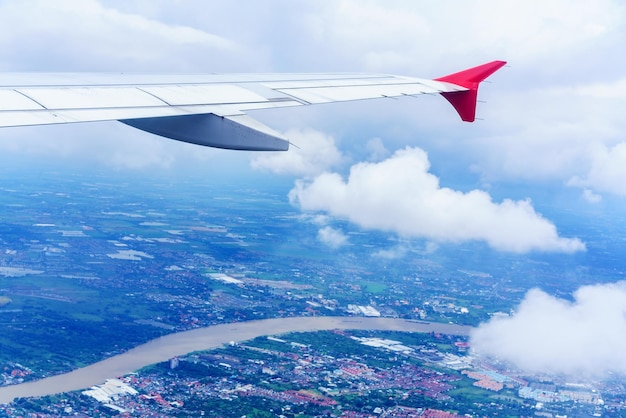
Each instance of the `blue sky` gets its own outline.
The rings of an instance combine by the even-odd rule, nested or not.
[[[526,196],[489,194],[501,184],[551,184],[567,192],[578,191],[578,199],[597,205],[605,195],[626,196],[626,145],[621,134],[624,61],[616,53],[624,34],[624,6],[618,1],[567,1],[457,2],[345,0],[337,1],[121,1],[69,0],[61,2],[7,0],[0,3],[0,71],[197,72],[229,72],[366,71],[435,77],[495,59],[508,60],[511,66],[498,71],[482,89],[478,116],[485,119],[474,124],[461,123],[448,103],[437,96],[257,112],[254,116],[290,136],[302,148],[281,156],[234,153],[191,146],[157,138],[116,123],[107,123],[3,130],[0,149],[5,156],[82,162],[130,170],[225,169],[248,172],[252,168],[312,180],[324,171],[340,173],[349,189],[348,172],[358,163],[378,164],[406,147],[425,158],[424,169],[417,173],[435,181],[429,201],[448,192],[453,205],[466,205],[466,214],[439,221],[458,226],[427,233],[420,229],[386,228],[392,232],[442,241],[483,240],[504,251],[583,251],[585,246],[573,237],[560,237],[554,220],[545,220]],[[506,224],[528,222],[528,233],[516,232],[510,241],[530,241],[521,247],[485,233],[454,233],[460,225],[488,212],[493,220],[502,211],[501,222],[474,223],[469,229],[494,231]],[[406,178],[400,173],[388,173],[387,185]],[[465,193],[473,189],[483,197],[482,204]],[[355,209],[338,214],[356,222]],[[513,212],[507,211],[503,199],[512,198]],[[333,208],[316,205],[317,209],[333,213]]]
[[[0,0],[0,71],[182,72],[268,72],[360,71],[436,77],[496,59],[508,60],[510,66],[494,74],[481,88],[477,123],[462,123],[445,100],[431,96],[257,112],[254,116],[290,137],[301,148],[282,155],[243,153],[201,148],[154,137],[118,123],[100,123],[0,130],[1,157],[33,168],[43,160],[134,173],[193,171],[197,174],[223,172],[255,175],[258,170],[281,179],[287,176],[296,182],[289,196],[295,206],[348,220],[361,226],[435,242],[483,241],[497,250],[520,253],[538,251],[577,253],[585,251],[584,241],[560,232],[558,209],[542,215],[536,201],[547,193],[566,196],[564,206],[602,215],[604,208],[623,208],[626,195],[626,145],[625,130],[626,60],[621,53],[626,35],[626,5],[620,0],[512,0],[441,1],[411,0],[252,0],[246,1],[76,0]],[[321,224],[320,239],[333,247],[350,243],[342,231]],[[525,306],[542,310],[544,305],[528,302]],[[399,222],[382,222],[382,213]],[[406,192],[417,189],[421,195]]]

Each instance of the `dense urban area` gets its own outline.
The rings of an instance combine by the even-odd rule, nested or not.
[[[272,318],[324,316],[381,317],[474,326],[495,316],[509,316],[528,289],[537,285],[558,296],[600,277],[619,279],[623,274],[604,251],[586,253],[586,263],[598,259],[596,270],[578,268],[567,255],[515,254],[497,253],[478,243],[448,245],[410,242],[336,221],[332,226],[345,230],[350,243],[335,249],[319,241],[319,216],[298,212],[285,201],[284,193],[268,188],[220,188],[202,183],[144,179],[131,183],[97,177],[87,180],[52,172],[36,181],[27,177],[19,187],[0,182],[4,198],[0,210],[0,388],[67,372],[119,354],[163,335],[220,324]],[[579,381],[563,376],[532,376],[496,360],[475,357],[465,336],[428,333],[336,331],[271,335],[210,350],[182,355],[123,376],[114,376],[92,389],[41,397],[22,397],[0,406],[0,416],[330,416],[353,417],[555,416],[626,416],[626,392],[622,380]]]
[[[278,416],[409,417],[513,416],[555,416],[562,413],[583,416],[619,411],[625,394],[613,384],[591,385],[557,379],[549,382],[542,380],[530,381],[522,374],[498,367],[468,355],[468,345],[464,338],[436,334],[354,331],[323,331],[262,337],[240,344],[231,343],[219,349],[174,358],[80,392],[34,399],[19,399],[4,410],[7,414],[24,414],[31,411],[50,416],[69,415],[96,416]]]

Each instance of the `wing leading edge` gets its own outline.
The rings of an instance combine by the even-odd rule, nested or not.
[[[494,61],[479,66],[432,80],[381,74],[349,73],[297,74],[166,75],[82,74],[0,74],[0,127],[39,125],[118,120],[135,128],[176,140],[212,147],[242,150],[288,150],[289,139],[245,114],[249,110],[296,106],[379,98],[387,98],[425,94],[441,94],[452,104],[463,121],[473,122],[475,118],[477,91],[480,83],[504,65],[505,61]]]

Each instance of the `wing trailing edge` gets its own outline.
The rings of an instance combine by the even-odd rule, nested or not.
[[[475,118],[478,88],[481,82],[505,65],[507,61],[494,61],[458,72],[434,79],[436,81],[448,82],[460,86],[464,87],[468,90],[461,91],[447,92],[439,93],[446,98],[455,109],[463,121],[469,122],[473,122]]]

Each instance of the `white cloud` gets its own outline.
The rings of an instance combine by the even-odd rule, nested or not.
[[[626,374],[626,358],[623,354],[623,350],[626,345],[626,282],[583,286],[574,293],[572,302],[554,297],[538,289],[529,290],[513,316],[508,318],[495,318],[481,325],[472,332],[471,339],[472,347],[479,353],[500,358],[531,372],[550,372],[574,375],[603,376],[610,372]]]
[[[369,153],[368,161],[380,161],[389,156],[389,150],[385,146],[382,140],[378,137],[370,140],[366,143],[366,149]]]
[[[321,173],[340,164],[343,157],[336,145],[333,137],[326,135],[321,132],[310,129],[301,130],[293,129],[285,133],[285,136],[297,146],[291,146],[289,151],[283,152],[259,153],[251,162],[253,168],[271,171],[277,174],[303,176],[313,176]]]
[[[585,246],[580,240],[560,237],[554,225],[535,212],[530,202],[505,200],[500,203],[493,202],[487,193],[479,190],[464,193],[440,186],[438,178],[428,172],[430,166],[425,152],[420,149],[408,148],[396,152],[391,158],[379,163],[360,163],[353,166],[346,181],[337,173],[324,173],[309,182],[299,180],[289,194],[291,202],[308,211],[323,211],[333,216],[344,218],[363,227],[394,232],[404,236],[428,238],[432,240],[457,242],[479,240],[485,241],[493,248],[510,252],[547,251],[572,252],[584,250]]]
[[[334,249],[336,249],[347,244],[348,240],[347,236],[341,231],[328,226],[321,228],[318,232],[318,237],[319,241],[328,246]]]
[[[583,197],[587,202],[592,203],[598,203],[602,200],[602,196],[595,193],[591,190],[588,189],[584,189],[583,193]]]
[[[205,31],[187,26],[170,24],[151,19],[138,14],[126,13],[107,7],[95,0],[67,0],[60,2],[51,2],[43,0],[10,1],[0,3],[0,25],[4,28],[0,37],[0,53],[3,58],[2,63],[5,69],[44,71],[74,71],[81,69],[96,71],[145,71],[154,72],[156,68],[182,71],[197,68],[198,63],[231,55],[231,60],[243,52],[233,41]]]
[[[330,217],[321,214],[317,214],[311,217],[305,217],[307,218],[313,223],[317,225],[324,226],[330,221]]]
[[[570,179],[569,184],[571,185],[591,188],[597,191],[606,192],[622,196],[626,196],[626,183],[624,180],[626,177],[626,142],[621,142],[612,147],[601,145],[597,145],[590,154],[591,166],[586,175],[582,178],[575,176]]]
[[[401,245],[387,249],[383,249],[379,250],[372,254],[373,257],[391,260],[405,257],[408,251],[406,247]]]

